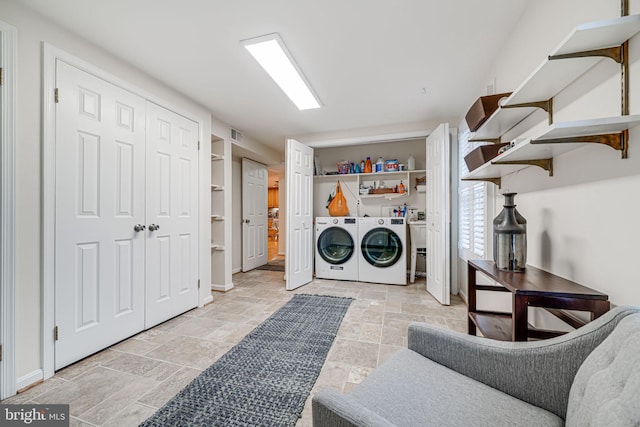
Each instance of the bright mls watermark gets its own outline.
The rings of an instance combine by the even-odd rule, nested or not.
[[[63,404],[41,405],[33,405],[23,404],[21,405],[0,405],[0,427],[27,426],[50,427],[69,427],[69,405]]]

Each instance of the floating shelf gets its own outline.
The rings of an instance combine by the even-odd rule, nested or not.
[[[588,23],[577,26],[565,39],[529,76],[502,104],[487,120],[480,129],[471,135],[472,140],[485,140],[499,138],[531,114],[537,108],[529,107],[512,108],[518,105],[550,100],[573,82],[598,63],[606,58],[608,54],[600,51],[605,48],[616,47],[621,45],[640,31],[640,15],[632,15],[613,19]],[[579,56],[574,54],[595,55],[593,56]]]
[[[224,186],[211,184],[211,191],[222,191],[224,190]]]
[[[211,219],[214,221],[222,221],[224,220],[224,216],[220,215],[211,215]]]
[[[640,125],[640,115],[630,115],[605,118],[555,123],[535,137],[516,144],[516,146],[510,149],[466,175],[462,180],[482,180],[490,178],[499,178],[530,166],[532,164],[505,164],[501,162],[522,162],[542,160],[548,160],[586,145],[593,145],[595,141],[587,142],[588,137],[593,136],[602,137],[610,135],[615,136],[620,134],[630,128]],[[624,157],[627,148],[625,145],[621,150]],[[580,142],[581,138],[586,142]]]
[[[222,160],[224,159],[224,155],[217,154],[211,153],[211,160]]]

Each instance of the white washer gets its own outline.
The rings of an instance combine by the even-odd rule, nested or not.
[[[316,247],[315,266],[316,278],[358,281],[358,225],[357,218],[351,217],[317,217],[315,222],[316,234]]]
[[[407,231],[405,218],[371,217],[360,217],[358,226],[359,242],[359,272],[358,276],[360,281],[401,285],[407,285],[406,253],[407,249]]]

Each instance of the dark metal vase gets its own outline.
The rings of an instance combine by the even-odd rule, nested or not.
[[[502,195],[505,197],[504,208],[500,213],[493,221],[493,228],[494,242],[493,249],[494,261],[498,269],[509,271],[524,271],[526,263],[526,220],[515,208],[514,198],[517,193],[506,193]]]

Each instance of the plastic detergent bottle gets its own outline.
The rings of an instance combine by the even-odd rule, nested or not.
[[[410,170],[415,170],[415,158],[410,154],[408,159],[407,162],[407,169]]]
[[[404,194],[405,192],[405,187],[402,181],[400,181],[400,183],[398,187],[398,193],[400,194]]]
[[[378,160],[375,165],[376,166],[375,171],[376,172],[383,172],[384,170],[384,162],[381,156],[378,159]]]
[[[371,173],[372,171],[372,163],[370,157],[368,156],[365,163],[364,169],[364,173]]]

